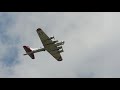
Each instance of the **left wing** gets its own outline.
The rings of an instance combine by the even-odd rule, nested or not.
[[[40,38],[43,45],[46,51],[47,50],[56,60],[61,61],[62,61],[62,58],[59,51],[57,50],[59,50],[55,44],[54,45],[53,41],[43,32],[44,31],[39,28],[37,30],[37,31],[39,38]]]

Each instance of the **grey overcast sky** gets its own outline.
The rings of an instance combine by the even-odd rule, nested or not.
[[[118,12],[32,12],[0,12],[0,68],[0,77],[3,78],[9,78],[7,77],[14,78],[27,78],[25,77],[32,78],[97,78],[111,77],[113,78],[120,77],[120,13]],[[63,61],[61,62],[56,61],[48,52],[44,52],[36,53],[35,56],[36,60],[32,60],[29,56],[23,56],[24,50],[22,46],[25,45],[29,46],[33,48],[38,48],[43,47],[41,42],[36,32],[37,27],[38,28],[42,28],[45,33],[49,36],[53,36],[54,35],[56,40],[62,41],[63,40],[65,41],[65,45],[63,46],[64,52],[61,54],[63,58]]]

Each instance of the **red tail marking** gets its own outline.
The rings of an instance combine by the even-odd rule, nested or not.
[[[23,48],[24,48],[26,52],[31,52],[32,51],[29,46],[23,46]],[[35,59],[34,54],[32,53],[28,55],[33,59]]]

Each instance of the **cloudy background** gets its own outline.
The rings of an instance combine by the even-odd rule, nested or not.
[[[38,12],[34,13],[30,12],[0,12],[0,77],[3,78],[59,78],[102,78],[106,77],[110,78],[111,77],[113,78],[120,77],[120,13],[118,12],[62,12]],[[63,57],[63,61],[61,62],[56,61],[50,54],[46,52],[36,53],[35,56],[36,60],[32,60],[29,56],[23,56],[24,50],[22,46],[27,45],[33,48],[38,48],[43,47],[41,42],[36,32],[37,27],[38,28],[42,28],[45,33],[49,36],[53,36],[54,35],[56,39],[60,41],[63,40],[65,41],[65,45],[63,46],[64,50],[64,53],[61,53],[62,57]]]

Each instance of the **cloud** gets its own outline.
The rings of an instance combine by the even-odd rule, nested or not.
[[[43,77],[47,78],[52,77],[52,78],[57,77],[61,78],[62,77],[68,78],[71,77],[77,78],[79,77],[83,78],[84,77],[88,78],[88,77],[92,78],[97,77],[120,77],[119,66],[119,58],[120,60],[119,53],[120,39],[119,35],[120,33],[119,29],[120,29],[119,25],[120,21],[120,13],[95,12],[38,12],[34,13],[30,12],[18,12],[14,13],[5,13],[7,17],[12,18],[10,19],[6,19],[13,22],[7,26],[5,33],[4,31],[4,34],[6,38],[5,41],[3,36],[2,35],[0,40],[4,40],[0,42],[0,46],[4,48],[0,53],[3,56],[0,56],[1,61],[0,64],[4,70],[1,70],[0,77],[39,77],[43,78]],[[57,62],[50,54],[46,52],[36,53],[35,56],[36,60],[31,60],[29,56],[25,56],[21,55],[26,52],[24,50],[22,47],[23,45],[27,45],[34,48],[35,47],[43,47],[41,42],[35,30],[39,27],[43,29],[49,37],[54,35],[56,39],[65,41],[65,45],[63,47],[65,52],[63,54],[62,52],[63,61],[61,62]],[[11,56],[6,57],[11,51]],[[12,64],[7,62],[12,61]],[[2,23],[3,23],[5,19],[3,19]],[[6,65],[3,67],[4,63]],[[1,15],[0,13],[0,17],[2,17]],[[3,61],[8,61],[6,62]],[[8,68],[9,65],[9,70]],[[8,73],[5,72],[10,72]]]

